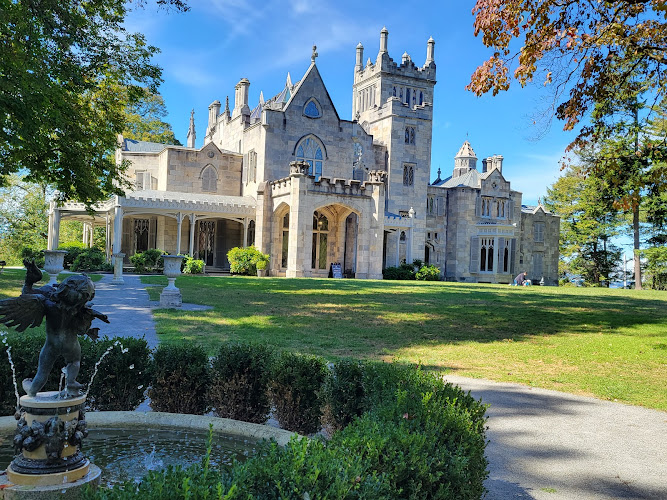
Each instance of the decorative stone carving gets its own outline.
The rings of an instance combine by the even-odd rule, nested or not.
[[[384,183],[385,180],[387,175],[387,172],[383,170],[371,170],[369,173],[368,181],[366,182],[373,183]]]
[[[57,285],[57,277],[64,269],[64,258],[67,253],[65,250],[44,250],[45,262],[44,270],[49,274],[50,278],[48,285]]]
[[[290,176],[295,175],[302,175],[309,176],[310,164],[304,161],[295,161],[290,163]]]

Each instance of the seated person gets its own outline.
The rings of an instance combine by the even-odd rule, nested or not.
[[[528,286],[532,284],[532,282],[526,278],[527,274],[526,270],[521,272],[521,273],[514,278],[514,286]]]

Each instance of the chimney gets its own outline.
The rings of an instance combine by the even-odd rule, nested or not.
[[[360,41],[356,48],[356,58],[355,71],[361,71],[363,67],[363,46],[361,42]]]
[[[427,54],[426,59],[425,66],[429,66],[430,64],[434,63],[434,47],[435,43],[434,38],[430,37],[427,43]]]
[[[208,110],[209,110],[207,132],[207,136],[211,135],[215,129],[217,121],[217,117],[220,111],[221,105],[220,101],[216,100],[210,104]]]
[[[379,51],[380,55],[388,52],[388,31],[386,27],[382,27],[384,28],[381,30],[380,43],[380,49]]]
[[[250,110],[248,104],[248,96],[250,83],[248,79],[244,78],[239,81],[239,82],[235,87],[235,104],[233,112],[233,117],[243,114],[249,114]]]

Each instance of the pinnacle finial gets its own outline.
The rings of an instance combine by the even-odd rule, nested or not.
[[[313,45],[312,49],[311,62],[315,63],[315,59],[317,58],[319,54],[317,52],[317,46],[315,45]]]

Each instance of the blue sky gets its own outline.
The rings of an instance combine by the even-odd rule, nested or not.
[[[479,159],[499,153],[505,157],[503,172],[513,188],[523,192],[523,204],[534,204],[560,174],[559,162],[574,133],[562,131],[562,123],[554,122],[546,134],[538,140],[541,130],[532,120],[544,109],[545,89],[539,84],[523,88],[514,83],[509,92],[479,98],[464,89],[472,73],[491,53],[473,33],[472,1],[450,0],[431,2],[300,0],[190,0],[191,11],[185,14],[158,10],[151,4],[132,13],[126,25],[129,30],[143,32],[150,43],[162,49],[155,61],[164,69],[161,89],[169,114],[167,118],[179,140],[185,144],[191,108],[195,110],[197,146],[203,145],[209,103],[217,99],[223,103],[228,94],[233,107],[234,87],[242,77],[249,78],[251,109],[258,101],[261,90],[267,99],[282,90],[288,71],[294,81],[300,80],[308,67],[313,44],[318,45],[317,65],[341,118],[351,119],[352,85],[356,46],[360,41],[364,47],[364,59],[375,59],[379,48],[380,31],[384,25],[389,31],[388,47],[390,56],[398,63],[406,50],[418,66],[425,62],[427,38],[434,37],[438,82],[435,88],[432,160],[431,173],[434,180],[440,167],[444,177],[451,175],[455,155],[466,138],[470,141]]]

